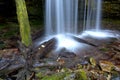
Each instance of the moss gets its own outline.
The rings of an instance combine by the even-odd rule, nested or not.
[[[76,74],[75,80],[88,80],[87,75],[85,70],[81,69],[77,71]]]
[[[63,78],[69,74],[65,73],[58,73],[56,74],[52,74],[54,75],[44,77],[42,80],[63,80]]]
[[[110,50],[107,48],[102,48],[98,50],[102,51],[106,51],[105,52]]]
[[[65,77],[69,75],[69,73],[67,72],[60,72],[50,75],[43,75],[42,73],[38,73],[36,76],[41,80],[63,80],[64,78]]]
[[[40,79],[43,77],[43,74],[40,72],[35,75]]]
[[[92,57],[91,56],[90,61],[91,64],[94,68],[96,65],[96,60]]]
[[[16,4],[17,12],[18,21],[20,26],[20,32],[22,40],[22,43],[26,46],[28,47],[29,46],[33,43],[32,42],[30,30],[30,24],[29,23],[27,10],[25,0],[15,0]]]

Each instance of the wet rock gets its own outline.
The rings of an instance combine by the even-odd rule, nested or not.
[[[90,73],[89,71],[88,75],[92,80],[96,80],[98,78],[98,74],[99,75],[97,70],[90,70]]]
[[[120,77],[115,77],[117,78],[111,79],[114,80],[120,80]]]
[[[111,72],[111,71],[114,66],[112,62],[106,61],[101,60],[100,62],[99,60],[99,64],[102,70],[103,71],[107,72]]]
[[[96,66],[96,62],[94,58],[91,57],[90,60],[91,65],[95,67]]]
[[[10,64],[10,60],[2,59],[0,62],[0,70],[4,69],[5,68]]]
[[[37,51],[36,57],[38,58],[36,59],[42,59],[46,57],[48,57],[49,53],[56,48],[57,39],[55,38],[53,38],[45,42],[43,42],[43,43],[39,45],[40,46],[36,48],[39,49],[34,51]]]
[[[57,62],[61,65],[63,65],[65,63],[64,59],[62,59],[59,57],[58,56]]]
[[[82,65],[88,65],[89,63],[90,62],[84,59],[82,59],[78,62]]]
[[[120,65],[115,65],[115,70],[120,72]]]
[[[111,80],[109,78],[107,79],[106,78],[102,73],[101,75],[98,75],[100,76],[96,79],[99,80]]]
[[[74,52],[70,52],[66,51],[68,52],[61,52],[59,55],[59,57],[72,58],[76,57],[76,54]]]
[[[1,56],[2,57],[10,59],[13,58],[14,53],[16,55],[19,53],[18,48],[11,48],[13,49],[8,49],[0,50]]]

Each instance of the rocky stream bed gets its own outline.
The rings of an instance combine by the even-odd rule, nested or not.
[[[41,44],[37,46],[33,45],[28,48],[27,48],[20,43],[22,42],[18,42],[19,44],[19,48],[15,48],[7,49],[0,50],[0,80],[26,80],[24,79],[31,80],[120,80],[120,37],[114,38],[112,37],[103,39],[99,38],[99,39],[89,36],[88,36],[83,39],[75,39],[82,43],[84,43],[83,48],[80,48],[75,52],[70,51],[64,48],[63,48],[56,52],[53,50],[55,50],[57,46],[56,45],[57,42],[55,38],[49,39],[51,40],[46,41]],[[34,43],[35,45],[38,40],[37,39]]]

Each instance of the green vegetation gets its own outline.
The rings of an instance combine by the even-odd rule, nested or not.
[[[0,37],[0,38],[4,40],[7,39],[8,39],[14,36],[18,36],[19,30],[19,28],[17,24],[15,23],[7,23],[5,24],[1,24],[0,27],[1,32],[0,33],[1,34]]]
[[[46,76],[41,79],[42,80],[63,80],[63,78],[68,74],[66,73],[56,73],[58,74],[54,74],[50,76]]]
[[[63,69],[59,72],[53,73],[55,74],[45,75],[40,72],[35,75],[41,80],[87,80],[87,78],[86,71],[84,69],[80,69],[73,71],[70,72],[70,70],[66,68],[67,69]]]
[[[22,40],[22,43],[26,46],[28,46],[32,44],[32,42],[30,30],[30,26],[28,18],[27,10],[26,7],[25,0],[15,0],[16,2],[17,13],[19,25],[20,25],[20,32]]]
[[[42,21],[36,20],[30,20],[31,29],[31,33],[33,31],[40,30],[44,28],[44,25]]]
[[[111,19],[107,18],[109,19],[103,19],[102,22],[102,27],[105,28],[115,30],[120,30],[120,20],[118,19]]]
[[[86,73],[86,71],[82,69],[81,69],[77,71],[76,74],[76,78],[74,79],[79,80],[88,80]]]
[[[103,10],[102,11],[104,15],[103,16],[103,17],[111,19],[119,19],[120,17],[120,13],[119,15],[120,9],[120,4],[119,6],[120,2],[120,1],[104,1],[103,4],[103,9],[102,7]]]

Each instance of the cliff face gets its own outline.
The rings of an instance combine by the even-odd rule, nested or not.
[[[5,17],[9,17],[17,15],[16,14],[16,9],[14,0],[0,0],[0,16]]]
[[[120,0],[104,0],[102,10],[103,14],[103,18],[107,18],[116,19],[120,19]]]

